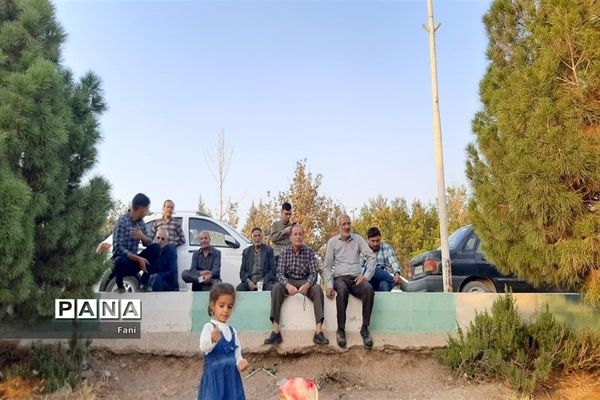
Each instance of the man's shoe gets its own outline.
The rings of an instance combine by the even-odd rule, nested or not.
[[[368,348],[372,348],[373,346],[373,341],[371,337],[368,329],[367,326],[362,326],[362,327],[360,331],[361,337],[362,335],[364,345]]]
[[[267,345],[276,345],[282,342],[282,337],[280,332],[278,332],[272,331],[269,337],[268,338],[264,340],[264,344]]]
[[[116,293],[122,294],[126,293],[126,292],[125,288],[117,288]]]
[[[323,333],[324,332],[318,332],[320,333],[315,333],[313,337],[313,342],[318,345],[327,345],[329,344],[329,340],[327,339]]]
[[[337,343],[339,347],[345,347],[347,342],[346,343],[346,338],[345,331],[341,329],[338,329],[337,332]]]
[[[157,280],[158,275],[156,274],[151,274],[146,284],[144,285],[147,291],[153,291],[153,288]]]

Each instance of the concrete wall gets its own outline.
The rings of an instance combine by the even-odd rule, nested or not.
[[[457,331],[457,326],[467,327],[477,313],[490,308],[493,302],[499,295],[475,293],[413,293],[391,292],[376,294],[370,329],[377,349],[419,349],[445,346],[448,333]],[[117,296],[142,299],[141,339],[94,340],[94,346],[110,348],[115,351],[135,351],[184,355],[197,354],[199,333],[209,318],[207,313],[208,293],[181,292],[177,293],[141,293]],[[325,299],[325,319],[324,328],[331,345],[317,349],[311,342],[314,329],[314,317],[312,303],[299,294],[284,301],[282,313],[282,333],[284,342],[275,349],[281,353],[302,353],[314,351],[334,352],[347,351],[335,345],[336,313],[335,301]],[[270,292],[239,293],[231,323],[238,330],[244,351],[257,353],[272,351],[271,347],[261,344],[271,331],[270,314]],[[600,313],[581,303],[578,294],[514,294],[520,312],[524,318],[530,318],[547,304],[558,319],[577,329],[591,329],[600,331]],[[351,296],[347,317],[348,348],[363,344],[358,333],[362,319],[360,302]],[[116,294],[102,293],[101,298],[115,298]]]

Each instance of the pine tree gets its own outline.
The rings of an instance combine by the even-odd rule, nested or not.
[[[111,203],[108,183],[98,176],[84,182],[84,176],[96,162],[96,145],[100,138],[98,117],[106,109],[98,77],[89,72],[79,81],[75,81],[68,70],[60,64],[60,48],[66,36],[55,18],[53,6],[47,0],[7,1],[0,4],[0,209],[2,224],[0,239],[0,312],[0,318],[20,317],[29,319],[53,315],[54,298],[89,296],[91,288],[106,267],[104,257],[94,252],[97,243],[102,239],[101,230]]]
[[[477,142],[468,147],[467,174],[474,191],[470,207],[470,217],[477,232],[482,239],[487,257],[506,273],[513,273],[535,284],[556,284],[581,289],[590,304],[600,305],[600,2],[590,0],[567,1],[563,0],[530,1],[495,0],[484,19],[489,41],[487,52],[490,63],[479,89],[483,108],[474,118],[473,127]]]

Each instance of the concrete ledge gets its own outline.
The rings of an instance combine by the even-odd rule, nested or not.
[[[412,293],[393,292],[389,293],[377,293],[370,327],[375,344],[375,349],[418,350],[445,346],[448,334],[456,331],[458,326],[467,327],[479,311],[488,310],[499,295],[474,293]],[[342,352],[354,346],[362,346],[362,341],[358,332],[362,321],[361,303],[351,296],[347,312],[347,325],[348,347],[342,350],[335,344],[336,316],[335,301],[325,299],[325,317],[324,330],[330,341],[330,346],[317,347],[311,342],[315,324],[312,303],[299,294],[285,300],[282,311],[282,327],[283,343],[275,348],[263,345],[263,341],[271,330],[270,315],[270,292],[239,293],[231,323],[239,332],[244,351],[250,353],[264,353],[274,351],[283,354],[301,354],[314,351],[332,353]],[[92,346],[110,349],[117,352],[144,352],[180,355],[194,355],[199,353],[199,332],[209,319],[207,312],[208,293],[190,292],[172,293],[140,293],[123,295],[101,294],[102,298],[128,297],[142,299],[141,339],[95,340]],[[527,319],[538,313],[543,306],[548,305],[558,319],[577,329],[588,329],[600,331],[600,315],[591,308],[580,303],[579,295],[565,294],[514,294],[521,315]]]

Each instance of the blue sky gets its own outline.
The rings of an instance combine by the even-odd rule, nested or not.
[[[127,202],[137,191],[149,194],[157,211],[165,198],[173,198],[178,210],[195,210],[200,193],[211,210],[218,207],[218,187],[208,168],[207,152],[212,150],[222,129],[234,150],[224,192],[239,204],[242,222],[251,204],[289,187],[297,160],[306,159],[310,172],[323,174],[322,193],[340,201],[348,211],[359,208],[375,195],[434,201],[436,188],[433,153],[432,108],[427,34],[421,26],[427,22],[426,1],[56,1],[57,16],[69,36],[63,50],[63,62],[79,76],[90,69],[101,77],[109,109],[101,118],[103,141],[99,148],[99,161],[93,173],[103,175],[112,183],[113,197]],[[434,0],[436,21],[443,23],[437,34],[439,87],[446,185],[465,184],[465,146],[472,140],[471,121],[479,107],[478,86],[486,67],[486,36],[481,20],[490,2]]]

